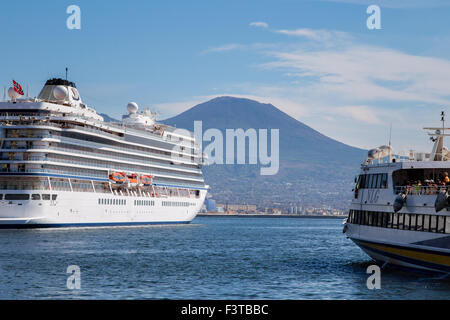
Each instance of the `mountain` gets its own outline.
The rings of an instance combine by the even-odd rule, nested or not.
[[[250,128],[259,129],[279,129],[279,143],[280,167],[278,173],[272,176],[260,176],[260,165],[222,165],[216,164],[204,167],[205,182],[211,186],[210,192],[219,203],[249,203],[261,206],[271,206],[275,203],[287,206],[291,203],[302,206],[333,206],[339,208],[345,208],[351,196],[351,191],[354,175],[358,172],[359,166],[364,159],[367,151],[349,146],[324,135],[281,111],[271,104],[265,104],[252,100],[225,96],[216,98],[196,106],[172,118],[161,121],[166,124],[194,131],[194,120],[202,120],[203,133],[210,128],[220,129],[225,140],[225,130],[241,128],[245,130]],[[210,143],[203,141],[203,148]]]
[[[105,122],[121,122],[118,120],[113,118],[108,115],[103,113],[99,113],[99,115],[103,117]]]

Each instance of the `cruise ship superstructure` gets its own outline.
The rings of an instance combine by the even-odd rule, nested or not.
[[[450,199],[449,195],[450,185],[450,152],[444,145],[444,137],[450,136],[450,129],[443,126],[424,128],[434,143],[431,153],[420,153],[412,151],[407,157],[395,156],[390,146],[383,146],[369,151],[368,157],[361,167],[360,175],[355,179],[354,193],[349,213],[344,226],[344,233],[365,252],[376,261],[412,269],[446,273],[450,272]]]
[[[0,228],[94,226],[182,223],[189,223],[200,210],[208,189],[202,175],[203,155],[192,133],[155,122],[154,114],[148,110],[140,111],[134,102],[127,105],[128,114],[119,122],[107,122],[93,109],[84,104],[74,83],[63,79],[49,79],[37,98],[23,98],[13,87],[8,90],[9,100],[0,103]]]

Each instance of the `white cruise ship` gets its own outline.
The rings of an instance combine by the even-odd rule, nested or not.
[[[135,102],[127,105],[128,115],[124,116],[121,123],[108,123],[94,110],[83,103],[74,83],[61,79],[49,79],[36,99],[22,98],[23,92],[16,82],[8,91],[9,100],[0,103],[0,228],[136,225],[149,224],[189,223],[199,211],[204,201],[208,187],[204,182],[202,174],[203,157],[192,133],[156,123],[154,114],[147,110],[139,112]]]
[[[440,127],[424,128],[434,143],[431,153],[420,153],[411,151],[407,157],[394,156],[391,146],[383,146],[369,151],[368,157],[362,165],[360,174],[356,179],[354,193],[348,217],[345,222],[344,233],[365,252],[376,261],[412,269],[446,273],[450,272],[450,167],[450,152],[444,145],[444,137],[450,135],[450,128]],[[442,119],[444,125],[444,113]]]

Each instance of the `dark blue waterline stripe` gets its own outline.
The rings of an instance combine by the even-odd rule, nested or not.
[[[354,240],[359,246],[375,253],[402,261],[413,265],[425,267],[432,269],[437,270],[444,272],[450,272],[450,267],[445,265],[437,264],[403,256],[377,249],[371,247],[363,244],[363,243],[357,240]],[[411,250],[410,248],[402,247],[398,247],[403,249],[404,250]]]
[[[191,221],[168,221],[164,222],[123,222],[101,223],[78,223],[56,224],[0,224],[0,229],[22,229],[43,228],[53,228],[76,227],[97,227],[120,226],[153,225],[162,225],[185,224],[189,224]]]

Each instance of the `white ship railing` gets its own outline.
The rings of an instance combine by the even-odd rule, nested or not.
[[[435,195],[437,194],[442,190],[448,191],[448,186],[443,185],[439,186],[431,186],[413,185],[410,185],[406,186],[395,186],[394,190],[396,194],[401,193],[405,193],[408,195]]]

